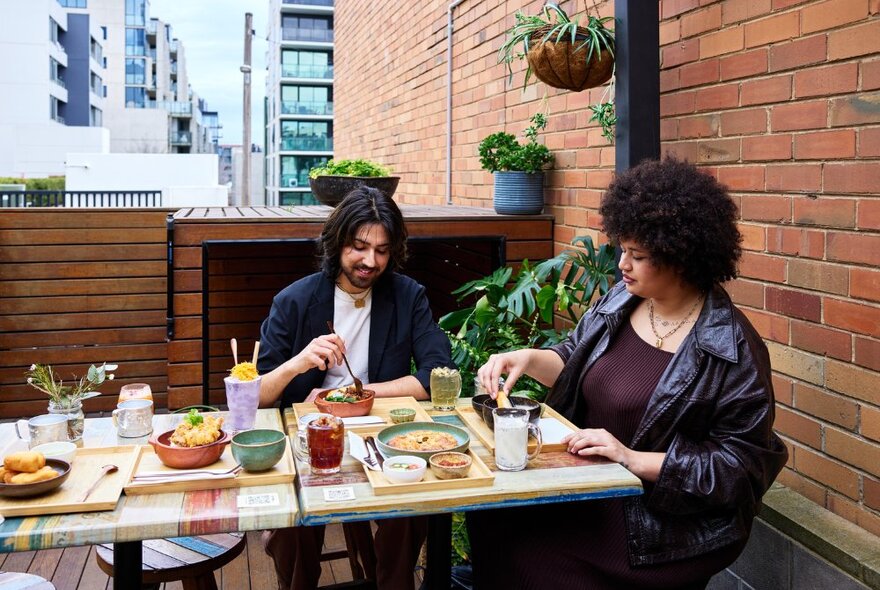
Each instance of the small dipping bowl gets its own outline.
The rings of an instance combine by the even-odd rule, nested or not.
[[[427,469],[427,462],[423,459],[419,457],[408,455],[398,455],[386,459],[383,464],[383,472],[389,481],[396,484],[415,483],[423,479]]]
[[[416,413],[414,409],[408,408],[394,408],[390,412],[391,421],[396,424],[414,421]]]
[[[471,458],[468,454],[455,452],[443,452],[432,455],[429,461],[430,467],[434,475],[439,479],[456,479],[466,477],[471,467],[473,462]]]
[[[59,459],[69,464],[73,462],[77,449],[76,443],[65,441],[54,441],[35,446],[30,450],[41,453],[47,458]]]
[[[231,438],[231,448],[234,459],[248,472],[258,472],[265,471],[275,466],[283,457],[288,441],[287,437],[283,432],[270,429],[255,429],[240,432]]]
[[[537,425],[542,413],[542,408],[540,403],[525,396],[509,395],[508,399],[512,407],[527,410],[529,413],[529,422],[535,425]],[[490,429],[494,430],[494,418],[492,410],[498,407],[497,399],[488,399],[483,406],[483,418]]]

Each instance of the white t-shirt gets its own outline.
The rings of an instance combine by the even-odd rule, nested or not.
[[[371,309],[372,303],[372,289],[364,299],[365,306],[357,309],[352,297],[336,285],[334,292],[334,331],[345,341],[346,355],[353,372],[364,384],[368,384],[368,365]],[[352,384],[352,379],[343,362],[327,371],[322,385],[324,389],[336,388]]]

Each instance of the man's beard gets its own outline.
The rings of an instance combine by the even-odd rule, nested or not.
[[[349,269],[343,266],[341,270],[351,285],[359,289],[368,289],[374,285],[381,275],[381,273],[376,272],[372,272],[369,277],[361,277],[356,274],[356,270],[360,268],[368,268],[358,265]]]

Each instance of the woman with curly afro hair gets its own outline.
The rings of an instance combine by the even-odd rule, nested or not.
[[[506,374],[505,391],[511,391],[524,373],[553,388],[545,401],[580,428],[565,438],[572,467],[600,459],[620,463],[643,481],[643,495],[468,514],[476,588],[511,587],[531,589],[705,588],[711,576],[733,563],[745,545],[762,497],[788,458],[785,446],[772,430],[775,409],[767,347],[742,313],[733,304],[721,284],[735,277],[741,238],[736,226],[737,208],[722,185],[688,163],[669,158],[661,161],[646,161],[618,176],[604,196],[600,208],[605,233],[620,247],[622,279],[582,318],[567,340],[548,349],[528,349],[492,355],[477,376],[494,397],[499,377]]]

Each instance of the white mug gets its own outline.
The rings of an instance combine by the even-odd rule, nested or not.
[[[59,441],[68,441],[69,439],[67,415],[57,414],[44,414],[26,420],[19,420],[15,425],[16,435],[23,440],[27,440],[29,449],[44,443]],[[23,437],[19,427],[21,425],[27,425],[28,439]]]
[[[113,422],[117,427],[119,437],[133,438],[146,436],[152,432],[153,401],[144,399],[131,399],[117,403],[117,409],[113,410],[112,415]]]

